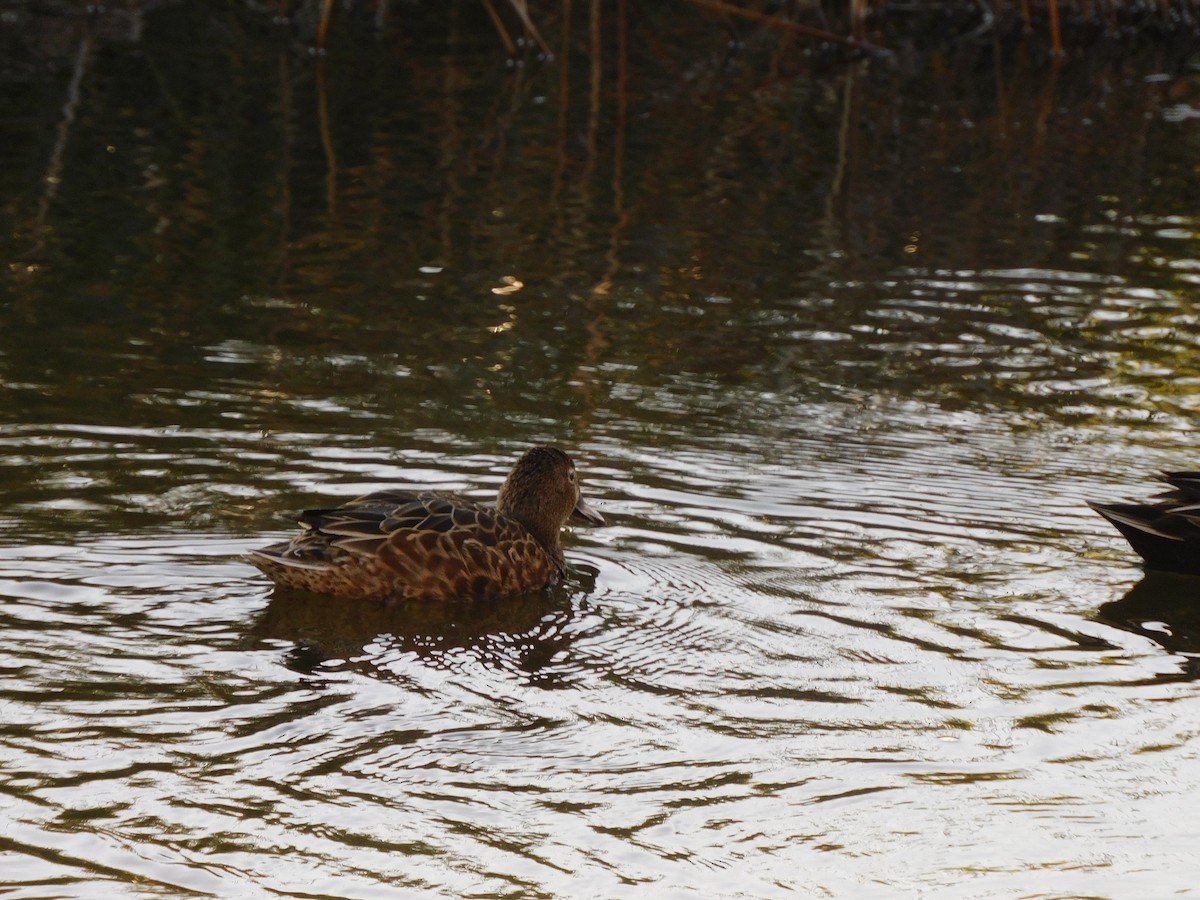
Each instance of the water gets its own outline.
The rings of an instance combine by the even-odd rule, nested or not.
[[[251,14],[163,8],[130,33],[113,24],[80,53],[69,28],[56,66],[3,81],[6,276],[0,296],[0,669],[0,877],[6,897],[181,896],[425,897],[1160,896],[1196,893],[1200,620],[1196,579],[1142,575],[1130,550],[1083,501],[1149,495],[1156,470],[1194,466],[1200,326],[1192,299],[1200,264],[1194,181],[1196,72],[1154,48],[1051,66],[970,43],[806,75],[770,42],[729,60],[710,22],[651,47],[652,13],[629,33],[628,95],[619,103],[615,26],[605,19],[599,107],[591,106],[586,22],[554,66],[507,70],[487,20],[464,6],[448,19],[408,11],[383,25],[338,19],[323,81],[304,49]],[[409,481],[489,499],[523,447],[550,440],[570,449],[608,526],[565,536],[572,576],[549,592],[490,605],[381,605],[277,596],[239,554],[288,533],[276,512]]]

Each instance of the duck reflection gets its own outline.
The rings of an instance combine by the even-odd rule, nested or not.
[[[570,659],[570,647],[584,630],[571,625],[588,610],[585,599],[594,589],[598,569],[577,565],[562,583],[547,590],[501,600],[450,602],[387,602],[340,599],[322,595],[276,589],[263,613],[253,623],[245,636],[252,644],[276,647],[280,641],[294,645],[285,653],[284,664],[302,674],[349,670],[385,680],[405,680],[404,670],[414,662],[440,669],[455,670],[482,666],[511,673],[532,685],[548,688],[568,687],[581,667]]]
[[[1143,579],[1135,585],[1120,600],[1103,604],[1096,613],[1097,619],[1120,629],[1149,638],[1171,652],[1189,656],[1186,667],[1186,678],[1200,678],[1200,659],[1190,655],[1200,653],[1200,577],[1148,570]]]

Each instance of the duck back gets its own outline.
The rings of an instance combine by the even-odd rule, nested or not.
[[[426,492],[391,490],[369,494],[336,508],[306,510],[296,517],[303,530],[293,539],[250,553],[250,561],[281,587],[331,594],[335,596],[406,600],[494,599],[540,589],[558,580],[562,572],[562,561],[550,553],[519,522],[492,509],[457,498]]]

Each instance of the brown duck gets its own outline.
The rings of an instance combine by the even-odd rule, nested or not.
[[[605,519],[581,498],[576,467],[568,455],[553,447],[534,447],[519,459],[500,489],[495,510],[456,497],[404,490],[387,490],[369,494],[336,508],[307,510],[296,517],[303,530],[290,540],[250,552],[248,559],[278,586],[344,597],[408,600],[494,599],[539,590],[558,581],[567,570],[558,535],[569,518],[602,526]]]

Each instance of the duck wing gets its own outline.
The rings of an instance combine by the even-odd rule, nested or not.
[[[446,535],[458,530],[492,543],[501,533],[525,531],[519,525],[489,509],[462,498],[429,492],[386,490],[365,495],[335,508],[305,510],[295,518],[310,536],[320,535],[333,547],[360,555],[377,555],[386,543],[407,532],[434,535]]]

